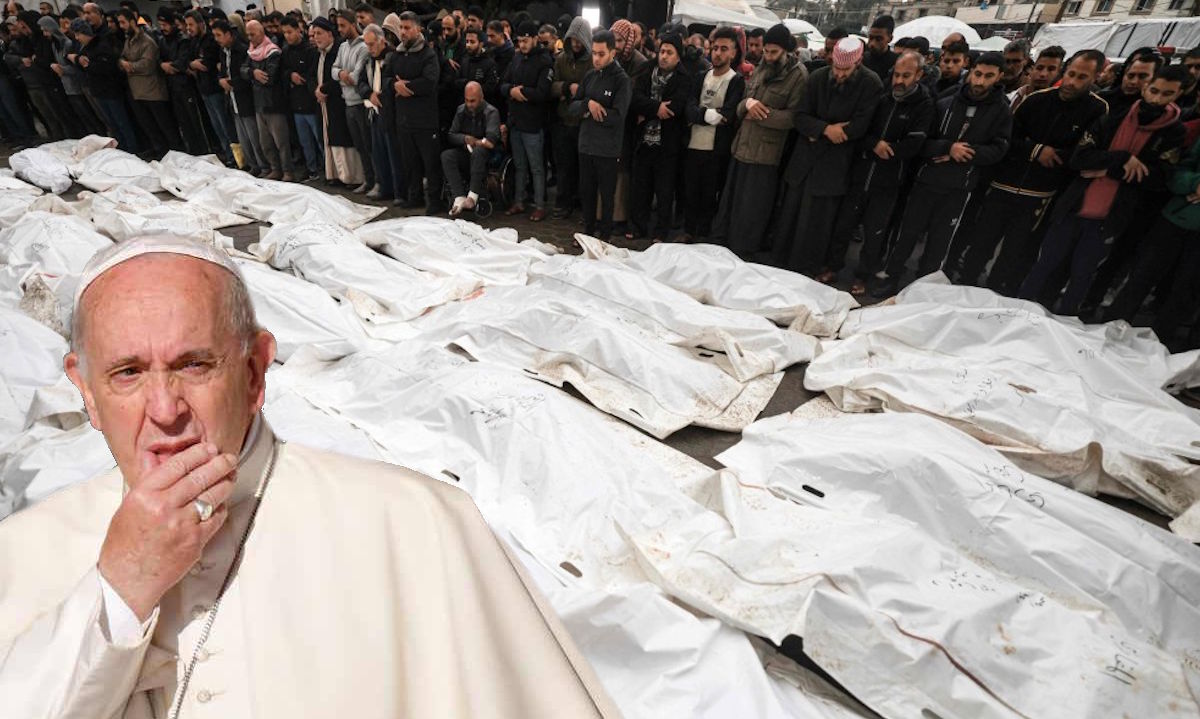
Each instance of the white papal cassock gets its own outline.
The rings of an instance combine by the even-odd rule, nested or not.
[[[126,644],[115,640],[96,563],[107,526],[122,497],[123,481],[117,469],[63,491],[0,523],[0,715],[6,719],[33,717],[142,718],[167,716],[186,666],[197,656],[181,705],[180,717],[387,719],[402,717],[592,717],[618,714],[579,652],[515,560],[494,537],[465,491],[407,470],[280,442],[263,421],[243,452],[229,518],[184,580],[167,593],[141,633],[136,629]],[[222,599],[203,649],[195,652],[200,633],[233,560],[255,502],[253,494],[278,453],[240,563]]]

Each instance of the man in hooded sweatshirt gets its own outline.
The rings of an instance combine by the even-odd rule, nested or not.
[[[1052,306],[1063,288],[1064,271],[1069,268],[1065,291],[1058,301],[1058,313],[1076,315],[1087,294],[1098,266],[1105,259],[1114,238],[1129,228],[1139,202],[1149,193],[1167,194],[1168,181],[1178,160],[1187,133],[1179,120],[1182,111],[1174,103],[1186,81],[1186,69],[1179,65],[1162,67],[1142,90],[1142,97],[1123,114],[1110,112],[1099,119],[1079,142],[1068,164],[1079,173],[1057,204],[1037,261],[1021,286],[1019,296]]]
[[[567,218],[579,202],[578,192],[579,170],[578,139],[581,119],[569,113],[570,102],[580,83],[593,66],[591,56],[591,29],[586,19],[576,16],[571,20],[564,37],[563,51],[555,58],[551,88],[551,97],[556,103],[558,119],[552,125],[554,158],[557,175],[557,191],[555,205],[552,215],[555,219]]]
[[[50,68],[60,79],[69,104],[71,119],[75,122],[81,134],[105,134],[105,127],[96,115],[83,92],[81,70],[67,60],[68,55],[77,54],[79,50],[79,43],[63,34],[60,24],[53,17],[43,16],[38,22],[41,32],[49,38],[54,55]],[[18,139],[31,139],[36,137],[31,125],[25,126],[22,108],[13,107],[8,109],[13,115],[13,125],[7,129],[17,135]]]
[[[712,233],[712,241],[725,244],[737,254],[747,258],[758,252],[764,240],[775,199],[785,141],[793,126],[795,112],[801,102],[808,71],[791,55],[795,45],[793,36],[784,24],[777,24],[766,32],[762,61],[756,66],[747,84],[745,96],[737,108],[741,124],[732,143],[732,160]]]
[[[920,238],[927,236],[917,275],[924,276],[941,268],[972,192],[978,183],[981,169],[1000,163],[1007,151],[1012,131],[1012,118],[1000,79],[1004,62],[1001,53],[987,52],[980,57],[959,89],[937,101],[932,130],[920,153],[925,162],[919,169],[905,206],[898,237],[887,260],[884,273],[873,278],[867,287],[873,296],[889,296],[898,290],[907,262]]]
[[[182,150],[177,121],[172,115],[165,75],[159,65],[159,46],[138,23],[139,16],[135,11],[123,8],[118,14],[118,25],[126,37],[118,66],[126,73],[133,104],[133,111],[139,125],[150,142],[155,156],[160,157],[171,149]]]

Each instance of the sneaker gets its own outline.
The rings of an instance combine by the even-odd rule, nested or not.
[[[321,179],[323,175],[318,172],[314,171],[308,173],[307,176],[306,181],[313,182]]]
[[[366,195],[367,198],[373,200],[379,200],[383,199],[383,193],[379,184],[376,184]]]

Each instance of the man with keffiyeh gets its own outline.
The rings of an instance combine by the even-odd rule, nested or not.
[[[290,137],[287,114],[289,107],[287,88],[281,69],[282,51],[266,34],[263,25],[256,20],[251,20],[245,26],[250,43],[247,63],[240,68],[243,76],[251,82],[256,112],[256,120],[261,147],[272,172],[267,177],[287,182],[294,181],[291,173],[292,163]]]

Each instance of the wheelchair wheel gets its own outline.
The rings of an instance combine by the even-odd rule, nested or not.
[[[482,219],[489,217],[492,214],[493,208],[491,201],[482,196],[477,199],[474,211],[477,218]]]

